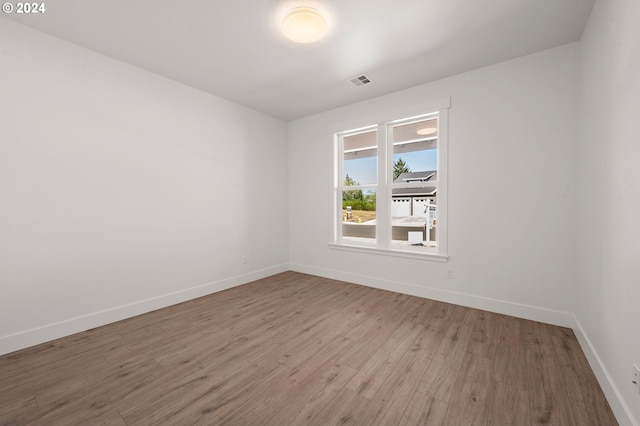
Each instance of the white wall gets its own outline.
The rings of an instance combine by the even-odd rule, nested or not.
[[[286,123],[268,116],[4,20],[0,18],[0,354],[285,270],[288,256]]]
[[[628,414],[637,424],[640,420],[640,396],[635,393],[631,382],[632,362],[640,366],[640,148],[638,133],[640,106],[640,4],[635,0],[601,0],[596,3],[581,42],[581,56],[582,86],[579,162],[580,191],[577,206],[578,227],[577,249],[579,253],[578,274],[578,289],[574,307],[578,320],[600,360]]]
[[[574,155],[577,132],[578,45],[570,44],[389,95],[294,121],[289,124],[290,228],[290,265],[292,269],[410,293],[564,325],[572,325],[573,317],[569,313],[574,295],[573,213],[574,195]],[[332,216],[332,136],[328,130],[342,123],[448,96],[452,98],[449,119],[449,263],[442,263],[341,251],[329,249]],[[454,279],[446,279],[447,270],[454,270]]]

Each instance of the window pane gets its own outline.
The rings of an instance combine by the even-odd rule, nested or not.
[[[393,171],[394,185],[392,189],[391,211],[392,241],[399,244],[436,247],[436,233],[437,225],[435,221],[437,191],[438,123],[437,116],[430,118],[393,127]]]
[[[343,191],[342,228],[342,233],[343,237],[353,237],[360,238],[375,239],[376,233],[376,195],[374,190],[353,190],[351,191]]]
[[[437,238],[437,225],[436,221],[437,199],[436,195],[430,196],[413,196],[405,195],[403,196],[393,196],[391,203],[392,229],[392,238],[393,242],[408,245],[435,247]],[[429,187],[415,188],[419,192],[429,192]]]
[[[437,180],[437,176],[431,174],[437,171],[437,140],[438,134],[436,117],[416,122],[394,126],[393,131],[393,175],[394,183],[405,183],[429,180],[433,181]]]
[[[354,185],[361,185],[376,184],[377,178],[377,130],[367,132],[344,137],[344,158],[342,182],[345,186]]]

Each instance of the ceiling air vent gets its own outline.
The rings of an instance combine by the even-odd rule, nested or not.
[[[360,86],[365,85],[371,83],[370,79],[367,75],[363,74],[349,80],[356,86]]]

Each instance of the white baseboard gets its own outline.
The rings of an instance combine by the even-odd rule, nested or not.
[[[572,328],[575,324],[575,317],[570,313],[496,299],[469,294],[415,285],[368,276],[298,264],[289,264],[290,270],[358,284],[381,289],[430,299],[464,306],[555,325]]]
[[[577,339],[597,379],[614,414],[620,425],[639,426],[638,422],[629,408],[609,373],[580,323],[578,319],[574,316],[575,327],[573,329]]]
[[[271,267],[197,286],[106,310],[50,324],[16,333],[0,337],[0,355],[2,355],[42,343],[142,314],[224,290],[289,270],[287,263]]]

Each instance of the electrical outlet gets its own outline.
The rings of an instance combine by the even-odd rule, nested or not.
[[[636,390],[636,394],[637,392],[640,396],[640,368],[635,364],[633,364],[633,377],[632,382],[634,383]]]
[[[447,273],[446,278],[449,279],[453,279],[453,277],[454,271],[450,269],[446,271],[448,272]]]
[[[245,256],[243,257],[242,258],[242,262],[243,264],[247,264],[247,257]]]

